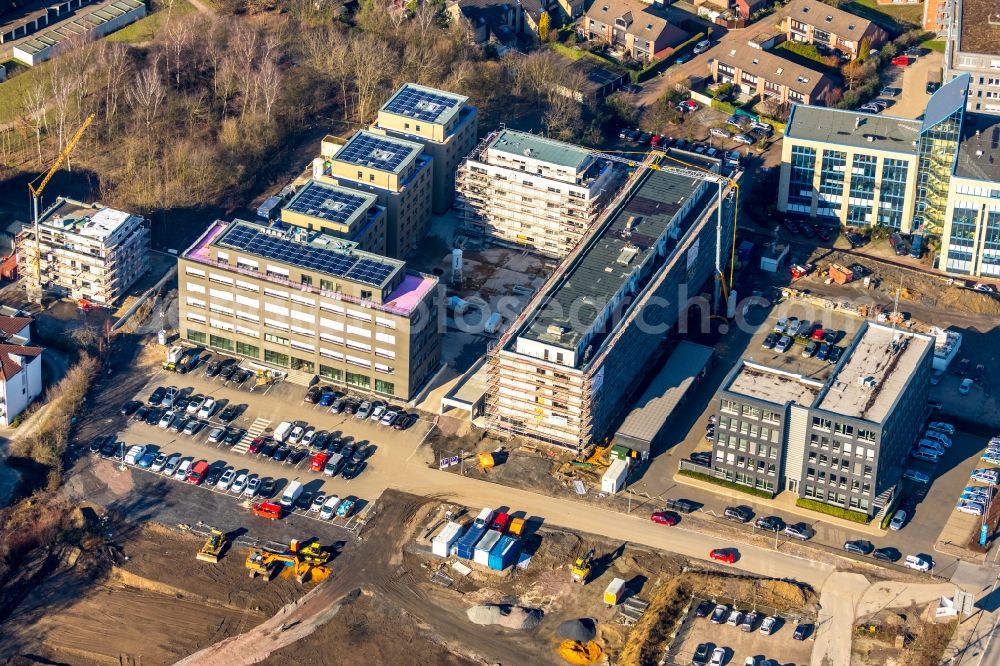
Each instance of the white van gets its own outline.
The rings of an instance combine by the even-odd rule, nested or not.
[[[303,491],[303,484],[298,481],[292,481],[285,490],[279,502],[281,506],[289,509],[293,507],[295,503],[301,495]]]
[[[190,458],[185,458],[181,463],[174,474],[174,478],[180,480],[185,480],[187,477],[194,461]]]
[[[286,421],[282,421],[275,429],[273,435],[274,440],[280,443],[284,443],[289,433],[293,427],[293,423]]]
[[[342,454],[338,453],[333,453],[326,462],[323,471],[324,475],[330,476],[332,477],[338,474],[344,462],[344,458]]]
[[[493,516],[493,510],[489,508],[483,508],[474,521],[474,527],[480,528],[489,526],[488,525]]]
[[[324,520],[331,520],[334,516],[341,500],[338,496],[334,495],[327,498],[320,510],[320,518]]]
[[[130,447],[124,459],[125,464],[131,465],[135,465],[145,452],[146,447],[143,445],[135,445]]]

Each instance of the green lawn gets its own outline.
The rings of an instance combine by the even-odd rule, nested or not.
[[[943,54],[945,51],[945,40],[928,40],[922,43],[921,46]]]
[[[139,44],[151,41],[167,17],[167,11],[164,7],[147,16],[125,27],[106,37],[107,40],[129,44]],[[185,0],[175,0],[171,16],[178,17],[196,12],[196,8]]]
[[[36,77],[45,77],[51,61],[47,61],[31,68],[24,68],[23,72],[11,77],[6,81],[0,84],[0,125],[13,121],[20,115],[23,95],[25,91],[36,81]]]
[[[854,0],[842,8],[846,10],[884,25],[896,25],[900,28],[917,27],[922,26],[922,18],[923,8],[922,4],[912,5],[879,5],[876,0]]]

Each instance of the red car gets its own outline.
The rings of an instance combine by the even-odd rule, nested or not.
[[[504,512],[500,512],[495,515],[490,529],[503,533],[508,527],[510,520],[509,514]]]
[[[719,561],[729,564],[734,564],[736,561],[736,553],[730,549],[714,549],[710,551],[710,558]]]
[[[656,134],[655,134],[650,138],[650,143],[651,147],[658,147],[660,144],[661,139],[660,135]]]
[[[816,327],[812,332],[810,336],[811,340],[816,341],[822,341],[824,338],[824,329],[820,327]]]
[[[310,467],[313,472],[322,472],[331,455],[326,452],[318,452],[312,459]]]
[[[816,234],[822,241],[826,242],[831,240],[831,236],[825,229],[818,225],[814,225],[813,229]]]
[[[663,525],[672,526],[676,525],[679,521],[678,517],[674,514],[667,512],[659,511],[651,514],[650,518],[652,522]]]
[[[894,57],[891,61],[892,65],[904,66],[908,66],[912,62],[911,58],[905,55],[899,55]]]
[[[258,454],[265,443],[267,438],[260,436],[253,439],[248,449],[248,453],[253,454]]]

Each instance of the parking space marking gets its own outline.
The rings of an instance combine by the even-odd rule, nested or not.
[[[241,455],[246,453],[252,441],[266,430],[271,421],[262,417],[257,417],[248,429],[242,440],[232,448],[233,452]]]

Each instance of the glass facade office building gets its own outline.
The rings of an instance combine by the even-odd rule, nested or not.
[[[932,95],[925,112],[918,142],[917,192],[913,228],[923,228],[930,233],[941,233],[945,224],[950,181],[957,157],[965,106],[965,98],[969,83],[969,74],[963,74],[949,82]]]

